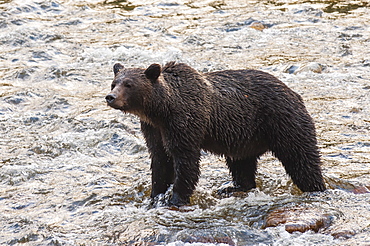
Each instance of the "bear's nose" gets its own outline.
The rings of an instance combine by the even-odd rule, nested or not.
[[[108,104],[109,104],[113,103],[116,98],[116,95],[112,94],[110,94],[105,97],[105,98]]]

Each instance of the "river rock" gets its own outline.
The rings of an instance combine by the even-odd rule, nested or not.
[[[285,207],[283,208],[278,208],[269,213],[265,221],[264,228],[271,227],[275,227],[279,225],[285,225],[285,230],[290,233],[297,232],[305,232],[311,230],[317,232],[321,229],[326,228],[330,225],[331,219],[329,215],[323,214],[313,208],[307,208],[301,207],[295,208]]]
[[[347,239],[355,235],[357,233],[353,230],[349,229],[344,229],[340,230],[334,230],[330,232],[332,233],[330,233],[334,238],[339,239]]]
[[[370,186],[358,186],[360,187],[356,187],[351,191],[355,194],[361,194],[370,193]]]
[[[296,74],[304,72],[308,72],[321,73],[323,70],[323,66],[320,64],[315,62],[311,62],[306,64],[300,65],[293,65],[289,64],[283,67],[282,71],[285,73],[294,74]]]
[[[299,66],[295,65],[291,65],[289,64],[285,66],[284,66],[282,70],[284,73],[294,74],[296,70],[297,71],[299,68]]]
[[[259,21],[255,21],[251,23],[249,27],[254,29],[257,30],[261,31],[267,27],[261,22]]]
[[[297,69],[294,73],[309,72],[320,73],[324,70],[323,69],[322,65],[316,62],[312,62],[305,64]]]

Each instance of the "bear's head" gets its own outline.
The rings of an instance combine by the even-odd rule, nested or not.
[[[108,105],[114,109],[118,109],[125,112],[139,115],[143,110],[145,104],[145,100],[149,99],[152,92],[152,88],[153,84],[157,83],[159,77],[161,73],[161,66],[158,64],[154,64],[150,65],[147,69],[133,68],[126,68],[119,63],[118,63],[113,66],[114,75],[114,79],[111,85],[111,91],[105,98]]]

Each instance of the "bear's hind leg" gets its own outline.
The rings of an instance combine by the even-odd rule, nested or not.
[[[321,164],[319,154],[316,146],[314,145],[310,146],[310,148],[306,148],[302,147],[304,145],[296,146],[286,146],[278,145],[280,146],[272,150],[273,154],[281,161],[287,173],[292,179],[294,183],[300,190],[304,192],[323,191],[326,189],[323,179],[320,166]]]
[[[229,169],[233,178],[233,182],[234,186],[232,187],[228,187],[218,191],[219,195],[240,191],[247,191],[251,189],[256,187],[255,178],[256,171],[257,167],[257,161],[258,157],[251,157],[243,159],[238,160],[238,159],[235,160],[227,156],[226,162]]]
[[[282,163],[287,173],[292,179],[295,185],[303,192],[323,191],[326,189],[321,171],[321,164],[319,151],[318,149],[314,124],[311,118],[307,112],[303,104],[296,104],[298,105],[293,105],[289,108],[279,108],[281,114],[274,117],[269,117],[276,120],[267,122],[271,125],[267,129],[273,129],[269,135],[268,133],[269,143],[269,149]]]

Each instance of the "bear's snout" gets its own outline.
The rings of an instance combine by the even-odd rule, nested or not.
[[[107,103],[110,104],[111,104],[115,101],[116,97],[116,95],[112,94],[108,94],[105,98]]]

